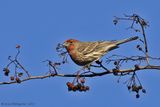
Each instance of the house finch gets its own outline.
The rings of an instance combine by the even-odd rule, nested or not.
[[[103,41],[87,42],[82,42],[78,40],[72,39],[66,40],[63,44],[64,48],[65,47],[71,58],[77,65],[84,66],[90,66],[93,62],[97,61],[108,52],[119,47],[119,45],[124,43],[132,41],[138,39],[138,36],[134,36],[136,37],[133,37],[117,41]]]

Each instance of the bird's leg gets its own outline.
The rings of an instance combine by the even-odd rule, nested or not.
[[[99,65],[102,64],[102,61],[96,60],[98,61],[94,61]]]
[[[103,62],[98,60],[96,61],[95,61],[100,67],[109,72],[111,72],[101,63]]]

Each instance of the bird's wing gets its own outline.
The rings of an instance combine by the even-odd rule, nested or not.
[[[82,53],[84,55],[94,52],[95,48],[98,46],[98,42],[81,42],[79,45],[77,51],[78,49],[78,52]]]
[[[99,41],[97,42],[84,42],[80,43],[78,50],[77,48],[78,52],[79,52],[86,56],[92,56],[96,57],[97,55],[97,57],[102,56],[109,50],[114,47],[117,47],[112,43],[114,42],[106,41]]]

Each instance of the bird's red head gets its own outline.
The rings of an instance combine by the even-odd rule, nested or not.
[[[74,43],[79,41],[74,39],[73,39],[69,39],[64,42],[69,43]]]
[[[80,42],[77,40],[73,39],[70,39],[66,40],[63,44],[66,48],[68,51],[73,51],[71,50],[75,49],[75,43]]]

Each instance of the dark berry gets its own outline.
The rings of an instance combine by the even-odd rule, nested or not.
[[[138,51],[142,51],[142,48],[141,47],[137,48],[140,50]]]
[[[73,85],[71,82],[67,82],[66,84],[69,88],[70,87]]]
[[[80,89],[82,85],[79,83],[76,85],[78,89]]]
[[[9,75],[10,70],[8,68],[4,68],[3,71],[4,71],[4,75],[7,76]]]
[[[141,97],[140,96],[137,92],[136,97],[137,98]]]
[[[85,79],[81,79],[80,81],[81,83],[85,83]]]
[[[134,64],[135,70],[139,70],[139,68],[140,70],[139,65],[136,64],[135,66]]]
[[[21,46],[20,45],[16,45],[16,47],[18,50]]]
[[[89,90],[91,88],[88,86],[86,86],[86,90]]]
[[[14,80],[14,76],[11,76],[10,79],[12,82]]]
[[[131,86],[126,87],[128,88],[129,91],[131,88]]]
[[[72,91],[72,88],[68,87],[68,91]]]
[[[16,76],[16,81],[17,83],[21,83],[21,80],[17,77]]]
[[[143,91],[141,92],[146,93],[146,90],[144,89],[141,90]]]

